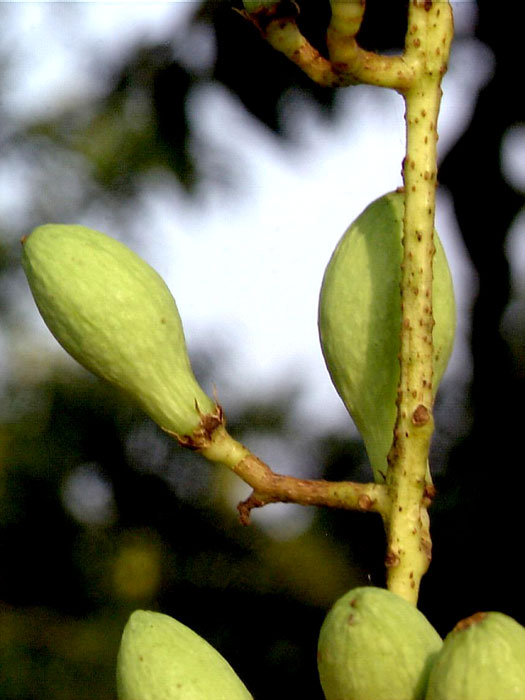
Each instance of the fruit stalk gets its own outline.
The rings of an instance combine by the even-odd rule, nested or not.
[[[249,498],[238,505],[242,524],[248,524],[251,510],[275,502],[295,503],[304,505],[324,506],[379,513],[384,519],[391,507],[385,485],[372,483],[363,484],[349,481],[333,482],[324,480],[302,479],[276,473],[266,464],[230,435],[224,426],[220,425],[212,433],[206,446],[200,448],[199,452],[210,461],[226,466],[246,482],[254,490]]]
[[[401,290],[402,316],[398,410],[393,445],[389,455],[387,483],[392,505],[386,524],[388,542],[386,559],[388,588],[416,605],[420,581],[430,563],[431,543],[427,510],[433,490],[427,473],[428,453],[434,426],[432,410],[433,353],[432,342],[433,317],[432,300],[435,195],[436,191],[437,122],[441,97],[441,81],[446,69],[453,32],[452,12],[449,3],[415,0],[409,4],[408,27],[404,58],[414,69],[415,77],[410,87],[402,91],[406,107],[406,156],[404,162],[405,210]]]

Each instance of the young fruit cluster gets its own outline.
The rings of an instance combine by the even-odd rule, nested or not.
[[[318,645],[318,667],[321,684],[326,700],[523,700],[525,696],[525,628],[508,616],[497,612],[479,613],[459,622],[443,641],[422,613],[394,593],[374,587],[361,587],[350,591],[337,601],[329,612],[321,628]]]
[[[337,245],[324,274],[319,303],[319,333],[324,357],[333,382],[363,439],[376,482],[384,481],[387,468],[387,456],[392,443],[397,411],[396,401],[400,374],[399,356],[401,341],[401,276],[404,205],[404,193],[397,191],[387,194],[371,203],[350,226]],[[444,250],[435,231],[435,252],[433,268],[433,313],[435,324],[433,331],[433,391],[435,395],[452,351],[455,329],[455,301],[451,276]]]

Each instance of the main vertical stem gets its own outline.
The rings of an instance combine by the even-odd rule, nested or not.
[[[453,29],[450,3],[428,0],[410,0],[405,59],[415,66],[417,78],[405,92],[407,145],[404,166],[405,204],[402,279],[401,285],[402,315],[398,412],[392,449],[389,455],[389,470],[387,483],[393,506],[387,524],[388,547],[386,560],[388,588],[416,604],[420,582],[430,563],[431,549],[427,508],[429,480],[427,476],[428,453],[433,429],[433,359],[432,266],[435,249],[433,236],[435,211],[437,124],[441,95],[441,80],[446,68]]]

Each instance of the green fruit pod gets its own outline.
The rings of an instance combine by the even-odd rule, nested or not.
[[[117,692],[119,700],[253,700],[252,696],[226,660],[206,641],[191,629],[169,616],[160,613],[137,610],[130,617],[124,629],[117,658]]]
[[[318,666],[320,681],[326,700],[420,700],[424,698],[430,668],[442,645],[441,637],[420,611],[402,598],[387,590],[374,587],[360,587],[350,591],[337,601],[326,617],[320,632],[318,644]]]
[[[447,636],[430,674],[425,700],[523,700],[525,696],[525,628],[509,616],[498,612],[477,613],[459,622]]]
[[[125,245],[102,233],[79,225],[48,224],[37,228],[23,240],[22,263],[36,304],[50,331],[69,354],[90,371],[129,393],[153,420],[166,430],[181,436],[191,435],[201,424],[202,416],[218,413],[217,405],[200,389],[190,366],[182,325],[175,301],[159,274]]]
[[[349,227],[336,247],[324,274],[319,303],[319,333],[324,357],[333,382],[363,439],[376,482],[384,481],[387,469],[387,456],[392,443],[397,410],[396,402],[400,371],[399,361],[401,318],[401,276],[404,199],[403,192],[391,192],[372,202]],[[441,242],[435,233],[435,246],[433,292],[433,312],[435,323],[433,332],[434,354],[434,369],[433,386],[434,396],[446,368],[453,346],[456,318],[454,293],[450,271]]]

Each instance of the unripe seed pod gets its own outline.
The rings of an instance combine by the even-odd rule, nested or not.
[[[387,469],[387,456],[392,443],[397,411],[396,403],[400,372],[399,357],[402,314],[400,284],[401,278],[404,195],[400,192],[393,192],[373,201],[350,226],[338,244],[326,269],[320,294],[319,313],[319,327],[322,350],[333,382],[363,439],[376,482],[384,481]],[[450,271],[441,242],[435,232],[434,238],[436,250],[433,267],[434,367],[432,386],[434,396],[446,368],[452,349],[455,330],[455,300]]]
[[[477,613],[459,622],[445,639],[442,649],[437,657],[429,678],[426,700],[523,700],[525,696],[525,628],[509,616],[496,612]]]
[[[253,700],[252,696],[226,660],[206,641],[191,629],[169,616],[160,613],[137,610],[130,617],[123,632],[117,659],[117,692],[119,700]]]
[[[165,282],[149,265],[122,243],[100,232],[78,225],[49,224],[36,228],[23,242],[22,263],[35,301],[46,324],[60,344],[81,364],[95,374],[128,392],[154,421],[164,429],[182,436],[191,434],[201,423],[202,415],[217,414],[217,406],[200,388],[191,369],[181,322],[175,302]]]
[[[318,668],[321,683],[326,700],[423,700],[431,666],[442,645],[441,637],[420,611],[402,598],[387,590],[374,587],[360,587],[350,591],[337,601],[327,615],[321,629],[318,644]]]

